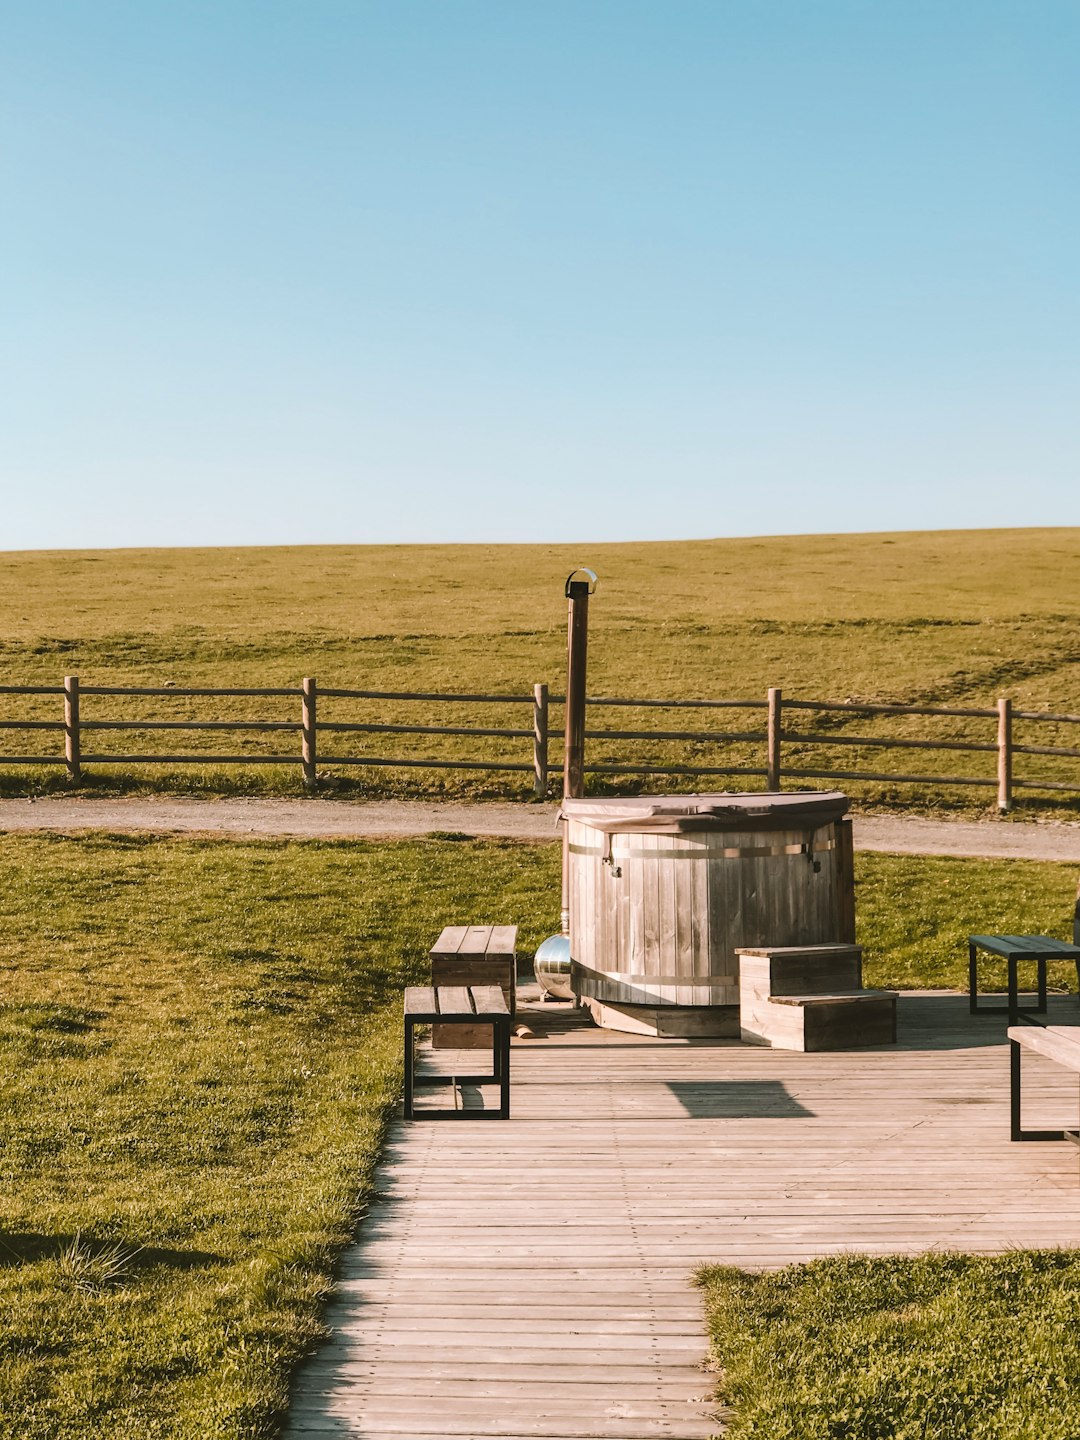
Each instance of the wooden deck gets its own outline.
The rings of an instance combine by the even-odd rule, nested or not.
[[[964,996],[904,996],[899,1005],[900,1043],[895,1047],[827,1054],[790,1053],[720,1041],[661,1041],[596,1030],[568,1006],[523,1006],[540,1035],[513,1048],[513,1120],[503,1123],[397,1123],[381,1168],[380,1197],[347,1259],[327,1319],[334,1336],[299,1373],[287,1436],[307,1436],[599,1440],[704,1440],[721,1428],[712,1416],[700,1305],[689,1277],[701,1261],[765,1268],[849,1250],[873,1253],[943,1249],[990,1252],[1017,1246],[1080,1246],[1080,1188],[1075,1147],[1062,1143],[1010,1144],[1005,1018],[969,1018]],[[1025,1124],[1076,1125],[1077,1079],[1036,1056],[1025,1058]],[[1075,1000],[1051,1000],[1052,1020],[1080,1023]],[[440,1051],[426,1062],[453,1069],[454,1052]]]

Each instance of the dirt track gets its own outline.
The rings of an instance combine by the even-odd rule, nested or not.
[[[97,829],[101,830],[209,833],[232,836],[389,837],[447,832],[535,841],[552,840],[556,835],[557,806],[507,803],[352,802],[312,799],[187,799],[134,797],[101,799],[50,798],[0,801],[0,831]],[[1080,824],[952,821],[909,816],[855,816],[855,844],[859,849],[903,853],[1023,858],[1080,862]]]

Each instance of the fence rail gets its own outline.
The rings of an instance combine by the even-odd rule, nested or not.
[[[62,766],[72,782],[80,781],[85,765],[298,765],[309,790],[317,789],[322,774],[339,766],[531,773],[536,796],[548,795],[552,742],[551,707],[565,705],[565,698],[538,682],[529,694],[388,691],[322,687],[310,676],[298,687],[213,687],[84,685],[72,674],[60,685],[0,685],[0,696],[62,700],[62,718],[1,718],[0,731],[63,734],[63,748],[51,754],[0,754],[0,766]],[[1015,774],[1016,756],[1067,762],[1080,759],[1080,746],[1018,742],[1015,725],[1080,726],[1080,714],[1015,709],[1007,696],[991,708],[789,698],[773,687],[763,699],[720,699],[588,697],[592,715],[606,708],[764,711],[765,728],[738,729],[586,728],[585,737],[604,752],[584,767],[591,774],[612,776],[763,777],[768,790],[779,790],[785,780],[856,781],[926,787],[975,787],[996,790],[998,808],[1009,811],[1021,790],[1080,795],[1080,767],[1069,767],[1070,775]],[[83,738],[101,732],[207,732],[300,735],[299,747],[286,753],[144,753],[83,750]],[[83,697],[134,699],[283,699],[298,704],[296,719],[82,716]],[[838,765],[815,767],[808,752],[816,748],[956,752],[996,757],[992,773],[912,774]],[[418,722],[324,718],[319,709],[324,701],[465,706],[511,706],[524,713],[514,724]],[[336,737],[376,736],[445,738],[511,741],[514,753],[508,756],[333,753],[322,748]],[[854,733],[836,728],[848,719],[907,716],[994,723],[993,733],[981,738]],[[629,742],[654,746],[675,744],[716,749],[693,763],[675,763],[669,756],[621,758],[610,751]],[[806,718],[796,729],[784,724],[788,714]],[[723,756],[727,746],[744,747],[737,755]]]

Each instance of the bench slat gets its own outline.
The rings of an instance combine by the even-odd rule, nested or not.
[[[477,986],[469,987],[477,1015],[486,1014],[509,1015],[509,1010],[507,1006],[503,992],[500,986]]]
[[[511,955],[515,953],[518,927],[514,925],[503,925],[493,927],[488,947],[488,953],[503,955]]]
[[[473,1013],[473,1009],[468,987],[462,986],[446,986],[440,985],[435,988],[439,1014],[444,1015],[453,1014],[458,1015],[462,1014],[469,1015]]]
[[[1080,1072],[1080,1026],[1055,1026],[1019,1025],[1009,1027],[1007,1033],[1009,1038],[1032,1052],[1040,1054],[1072,1070]]]
[[[484,956],[489,953],[493,926],[470,926],[458,952],[463,955],[478,956]]]
[[[436,998],[434,989],[430,987],[407,987],[405,991],[405,1013],[409,1015],[419,1015],[428,1016],[436,1013]]]
[[[441,955],[457,955],[468,933],[468,927],[462,926],[448,926],[443,929],[433,947],[431,953]]]

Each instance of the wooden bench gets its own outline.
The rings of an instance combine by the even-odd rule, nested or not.
[[[1080,983],[1080,944],[1066,942],[1039,935],[970,935],[968,939],[969,949],[969,1008],[971,1014],[999,1014],[1007,1011],[1010,1024],[1015,1024],[1022,1013],[1045,1014],[1047,1009],[1047,963],[1054,960],[1064,960],[1076,963],[1078,979]],[[1008,996],[1006,1005],[979,1006],[977,969],[979,951],[1005,959],[1008,967]],[[1019,1006],[1018,971],[1021,961],[1034,962],[1037,967],[1037,1003],[1033,1006]]]
[[[896,993],[862,988],[860,947],[847,944],[825,945],[739,948],[740,1036],[747,1043],[801,1051],[824,1051],[896,1043]]]
[[[1010,1043],[1011,1077],[1011,1140],[1016,1141],[1032,1140],[1036,1141],[1068,1139],[1080,1145],[1080,1132],[1067,1130],[1044,1131],[1023,1130],[1021,1123],[1021,1057],[1023,1049],[1041,1055],[1080,1075],[1080,1026],[1047,1026],[1037,1022],[1030,1021],[1009,1027],[1007,1032]]]
[[[404,1118],[409,1119],[508,1119],[510,1112],[510,1012],[500,985],[408,987],[404,999],[405,1077],[404,1092]],[[427,1075],[417,1076],[415,1070],[414,1030],[417,1024],[438,1024],[450,1032],[460,1029],[464,1034],[482,1025],[491,1029],[492,1074]],[[500,1088],[500,1106],[498,1110],[432,1109],[415,1110],[414,1095],[417,1086],[452,1087],[498,1084]]]
[[[500,986],[512,1018],[516,1010],[516,949],[517,927],[512,925],[450,926],[444,928],[429,952],[432,986]],[[432,1029],[432,1048],[487,1048],[491,1039],[485,1027],[478,1025],[468,1027],[437,1024]]]

